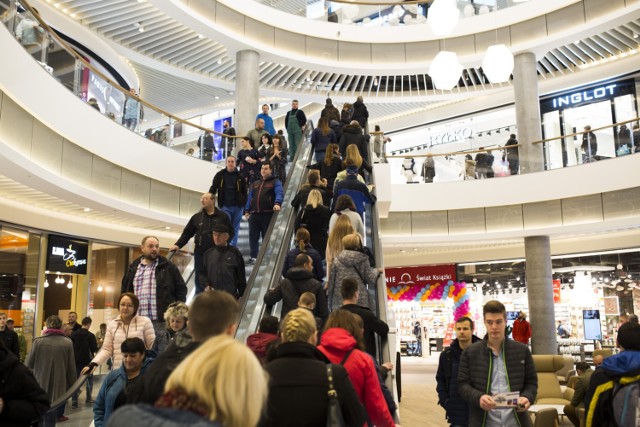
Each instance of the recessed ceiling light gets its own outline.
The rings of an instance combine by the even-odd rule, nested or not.
[[[204,35],[200,34],[198,36],[199,39],[203,39],[204,37]]]
[[[219,96],[216,96],[214,97],[216,100],[220,98]]]
[[[91,208],[84,208],[83,211],[86,212],[90,212],[91,210]]]
[[[172,228],[168,226],[165,227],[166,230],[170,230]]]

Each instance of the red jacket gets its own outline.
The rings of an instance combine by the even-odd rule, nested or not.
[[[522,343],[527,344],[531,336],[531,328],[529,322],[523,319],[522,320],[516,319],[513,324],[512,335],[513,339]]]
[[[247,339],[246,344],[254,353],[263,364],[264,364],[268,348],[271,343],[279,337],[276,334],[264,333],[259,332],[251,335]]]
[[[372,357],[362,351],[355,349],[356,342],[352,335],[342,328],[331,328],[322,334],[321,344],[318,348],[333,364],[340,364],[348,350],[354,349],[344,364],[345,368],[359,398],[365,407],[370,420],[377,426],[396,426],[390,414],[382,392]]]

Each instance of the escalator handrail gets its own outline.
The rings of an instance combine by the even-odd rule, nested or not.
[[[247,283],[247,287],[240,301],[241,308],[238,319],[238,329],[236,332],[236,339],[241,339],[243,342],[246,338],[239,335],[242,331],[240,326],[248,308],[249,296],[255,285],[256,287],[256,279],[267,249],[271,245],[278,245],[279,249],[276,259],[276,269],[268,277],[269,282],[268,286],[263,286],[265,290],[273,287],[274,281],[278,281],[280,277],[279,271],[277,268],[281,269],[285,258],[289,250],[288,244],[295,219],[295,210],[289,210],[289,218],[283,218],[284,214],[282,210],[274,215],[267,231],[266,236],[262,243],[252,271]],[[304,142],[309,140],[310,135],[313,130],[313,124],[309,119],[303,136],[304,140],[300,145],[292,161],[292,168],[297,165],[304,149],[310,147]],[[285,221],[285,236],[290,236],[284,238],[278,242],[271,242],[274,227],[282,221]],[[261,306],[257,319],[252,319],[252,323],[255,327],[250,326],[246,333],[252,333],[256,330],[260,319],[264,314],[265,307],[260,297],[256,303]],[[283,191],[286,195],[293,181],[294,170],[290,170]],[[296,193],[305,182],[304,175],[306,168],[299,173],[303,174],[295,189]],[[313,152],[311,151],[310,155],[305,161],[305,165],[309,165]],[[290,203],[289,199],[285,198],[282,203]]]
[[[60,407],[65,404],[68,400],[72,398],[73,396],[88,379],[91,373],[90,371],[80,375],[74,383],[66,392],[53,402],[51,403],[50,407],[40,420],[38,424],[43,425],[43,421],[47,414],[50,414],[54,412]]]

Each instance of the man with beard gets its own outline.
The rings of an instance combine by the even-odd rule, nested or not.
[[[151,319],[157,334],[166,328],[163,316],[170,304],[176,301],[186,302],[187,287],[178,268],[163,256],[159,255],[159,239],[154,236],[147,236],[143,238],[141,247],[142,255],[130,265],[122,280],[121,293],[132,292],[140,299],[140,305],[137,312],[137,316],[145,316]]]
[[[193,215],[185,227],[181,236],[170,249],[172,251],[177,251],[186,244],[193,236],[195,245],[194,252],[194,267],[196,272],[201,270],[203,261],[203,254],[209,249],[213,247],[213,241],[211,237],[215,226],[221,224],[229,228],[233,227],[232,226],[229,216],[221,210],[215,207],[215,197],[209,192],[201,195],[201,201],[202,209],[197,213]],[[196,274],[195,282],[196,294],[202,292],[204,288]]]

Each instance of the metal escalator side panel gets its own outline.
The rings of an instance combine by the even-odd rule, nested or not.
[[[313,124],[308,122],[307,130],[304,141],[299,146],[290,168],[289,175],[284,186],[284,200],[280,211],[273,216],[267,234],[262,243],[252,272],[247,283],[247,287],[240,302],[241,308],[235,339],[245,342],[247,337],[256,331],[265,309],[263,298],[268,289],[276,286],[280,279],[280,272],[289,249],[296,213],[290,202],[306,180],[307,168],[313,154],[309,138],[310,133],[313,129]]]

